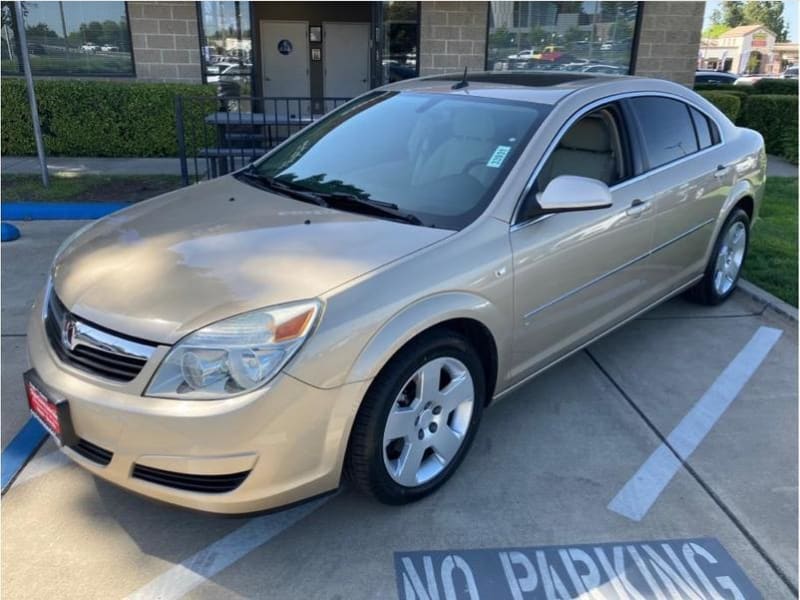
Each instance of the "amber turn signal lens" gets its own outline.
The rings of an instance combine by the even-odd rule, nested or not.
[[[312,308],[276,326],[274,333],[273,342],[276,343],[291,340],[304,334],[306,329],[313,317],[315,310]]]

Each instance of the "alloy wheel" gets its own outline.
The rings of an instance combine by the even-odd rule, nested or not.
[[[726,295],[735,283],[740,271],[744,258],[747,239],[747,233],[745,225],[740,221],[735,221],[726,233],[717,255],[713,280],[715,291],[721,296]]]
[[[467,367],[460,361],[451,357],[440,357],[425,363],[407,380],[393,403],[384,428],[382,451],[387,472],[394,481],[406,487],[414,487],[425,483],[439,475],[456,456],[464,441],[471,421],[475,399],[475,393],[473,379]]]

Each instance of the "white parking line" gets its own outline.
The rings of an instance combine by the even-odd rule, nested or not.
[[[750,379],[782,334],[782,330],[761,326],[749,341],[667,438],[668,444],[662,443],[651,455],[608,505],[610,510],[635,521],[642,519],[679,469],[683,461],[687,460]]]
[[[281,512],[254,518],[244,525],[201,550],[181,563],[174,566],[129,596],[126,600],[177,600],[250,552],[278,535],[319,508],[336,494]]]
[[[55,450],[41,457],[32,460],[21,472],[14,482],[13,486],[18,486],[56,469],[73,464],[71,460],[63,453],[59,450]]]

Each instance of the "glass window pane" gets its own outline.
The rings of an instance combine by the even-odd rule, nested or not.
[[[487,70],[557,70],[615,74],[628,74],[630,69],[632,42],[638,11],[638,2],[560,2],[538,1],[523,2],[491,1],[487,59]]]
[[[697,151],[698,146],[687,105],[678,101],[660,97],[639,97],[630,100],[640,129],[644,135],[646,148],[650,163],[650,168],[655,168]]]
[[[383,2],[383,29],[382,84],[390,83],[416,77],[418,73],[418,62],[417,58],[419,33],[418,2],[395,1]]]
[[[339,109],[327,118],[305,129],[280,149],[257,164],[260,173],[304,189],[318,192],[355,194],[359,197],[397,205],[403,212],[412,213],[425,223],[445,228],[461,228],[481,213],[528,141],[549,110],[549,106],[531,103],[517,103],[443,94],[397,93],[372,93]]]
[[[98,2],[27,2],[23,3],[27,50],[33,75],[37,75],[134,76],[134,70],[125,2],[102,1]],[[17,49],[6,43],[16,29],[10,2],[3,2],[3,71],[17,61],[9,55]]]
[[[201,52],[206,81],[217,86],[218,95],[230,110],[242,108],[239,96],[252,96],[253,65],[252,38],[250,18],[250,6],[248,1],[231,1],[211,2],[205,1],[201,4],[203,39],[201,43]]]
[[[698,111],[694,109],[690,109],[692,118],[695,126],[700,147],[701,148],[707,148],[713,144],[710,126],[707,118]]]
[[[0,51],[0,72],[4,75],[11,75],[19,73],[21,68],[18,58],[18,52],[14,6],[12,2],[2,2],[2,30],[0,30],[2,35]]]

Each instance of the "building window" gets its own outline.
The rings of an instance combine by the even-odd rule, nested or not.
[[[22,3],[29,60],[34,75],[71,75],[111,77],[135,75],[131,47],[131,40],[125,1],[77,2],[26,2]],[[22,73],[14,2],[2,2],[2,75]]]
[[[250,16],[250,3],[246,1],[200,1],[202,19],[201,44],[201,54],[205,79],[207,83],[216,84],[218,95],[232,111],[249,106],[249,101],[239,98],[253,95],[253,65],[252,34]]]
[[[416,77],[419,73],[418,60],[419,34],[419,3],[406,1],[391,1],[382,3],[383,26],[382,61],[382,79],[381,84],[390,83]]]
[[[490,5],[487,70],[558,70],[618,74],[628,74],[631,70],[633,38],[638,12],[638,2],[613,1],[559,2],[536,1],[524,2],[492,1]]]

